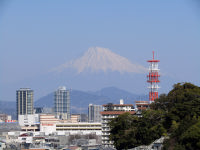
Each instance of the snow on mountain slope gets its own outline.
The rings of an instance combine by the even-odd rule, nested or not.
[[[116,71],[122,73],[128,72],[135,73],[143,73],[147,71],[147,69],[141,65],[137,64],[134,64],[126,58],[114,53],[108,49],[107,48],[95,47],[91,47],[85,52],[83,56],[75,60],[73,60],[64,64],[63,64],[53,70],[56,71],[61,72],[69,68],[74,68],[79,73],[86,71],[96,72],[101,71],[105,72],[110,71]]]

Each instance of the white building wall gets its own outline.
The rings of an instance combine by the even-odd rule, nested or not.
[[[56,123],[58,122],[58,118],[57,120],[54,115],[45,114],[41,114],[43,115],[40,115],[40,131],[45,133],[45,135],[52,134],[50,133],[56,132]]]
[[[18,115],[18,119],[19,123],[20,126],[24,126],[28,125],[29,126],[35,124],[35,116],[33,115]]]
[[[56,132],[56,124],[40,124],[40,132],[44,132],[45,134],[46,135],[53,134],[51,133]]]
[[[32,143],[33,139],[33,137],[29,136],[26,136],[22,137],[18,137],[18,142],[21,143],[23,142],[28,143]]]
[[[7,120],[12,120],[12,119],[11,115],[8,115]]]

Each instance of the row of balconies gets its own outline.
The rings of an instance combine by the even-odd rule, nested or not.
[[[108,124],[106,123],[102,123],[102,127],[108,127]]]
[[[56,127],[56,129],[70,130],[101,130],[101,127],[83,127],[85,128],[81,127]]]
[[[115,118],[116,118],[116,115],[102,115],[102,119],[107,118],[109,119],[110,117],[110,119]]]
[[[56,127],[71,127],[76,128],[80,127],[87,128],[97,127],[101,127],[102,125],[101,124],[95,125],[63,125],[57,124]]]
[[[117,107],[113,107],[113,111],[121,111],[128,110],[132,110],[132,107],[130,106],[119,106]],[[106,107],[104,107],[103,110],[106,111],[109,109]]]
[[[106,128],[110,129],[110,127],[108,126],[102,126],[102,129],[106,129]]]
[[[108,135],[109,137],[110,133],[108,132],[103,132],[102,130],[102,137],[104,135]]]
[[[60,128],[61,129],[56,129],[56,131],[83,131],[94,132],[101,131],[101,129],[72,129]]]
[[[110,131],[110,128],[105,128],[103,129],[101,130],[103,131]]]
[[[113,141],[106,140],[102,140],[102,144],[105,144],[103,145],[108,144],[113,144]]]
[[[105,137],[100,138],[103,140],[109,140],[109,137],[107,136]]]
[[[106,124],[110,121],[106,120],[102,120],[102,123],[106,123]]]

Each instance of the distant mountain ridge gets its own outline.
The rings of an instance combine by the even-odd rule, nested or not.
[[[15,120],[16,118],[16,102],[14,101],[0,101],[0,113],[4,113],[12,116],[12,118],[13,116]]]
[[[94,104],[101,105],[109,103],[113,103],[118,104],[120,99],[123,99],[125,104],[134,104],[135,100],[141,100],[139,99],[147,100],[147,96],[145,95],[141,95],[133,94],[124,90],[114,87],[107,87],[95,92],[90,92],[92,91],[87,92],[76,90],[71,90],[70,95],[70,100],[72,112],[77,113],[83,112],[86,113],[87,111],[88,106],[90,103]],[[38,107],[53,107],[54,99],[54,93],[51,93],[46,96],[42,97],[36,101],[35,102],[35,106]]]
[[[70,94],[71,112],[74,113],[87,113],[88,107],[90,103],[98,105],[101,105],[109,103],[119,104],[119,99],[124,99],[124,103],[127,104],[134,104],[135,100],[147,100],[147,96],[145,95],[141,95],[133,94],[124,90],[114,87],[107,87],[98,91],[92,92],[94,91],[88,91],[88,92],[77,90],[71,90]],[[34,107],[53,107],[54,105],[54,92],[52,92],[42,97],[34,102]],[[9,102],[1,101],[0,104],[0,108],[1,112],[0,113],[4,113],[12,115],[15,119],[16,111],[16,102]]]

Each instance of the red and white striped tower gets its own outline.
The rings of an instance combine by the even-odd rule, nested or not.
[[[160,60],[155,60],[154,57],[154,50],[153,53],[153,59],[151,60],[146,61],[149,62],[149,74],[147,76],[148,80],[147,78],[147,82],[151,85],[148,88],[150,89],[149,94],[149,101],[150,103],[154,102],[154,100],[158,98],[158,90],[159,88],[158,83],[160,82],[159,80],[160,74],[159,76],[159,71],[160,69],[158,67],[158,62],[160,62]]]

